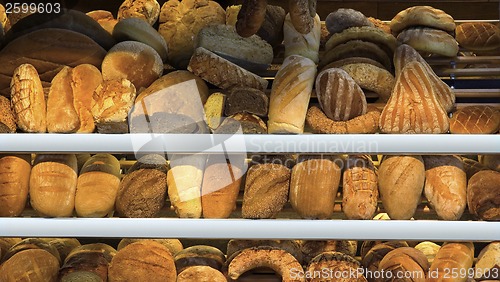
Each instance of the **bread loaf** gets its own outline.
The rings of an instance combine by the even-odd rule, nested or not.
[[[87,281],[83,279],[87,277],[89,272],[94,274],[98,276],[102,281],[106,281],[108,276],[108,268],[109,262],[105,257],[103,253],[97,250],[77,250],[71,253],[64,262],[64,265],[61,267],[59,275],[61,282],[66,280],[73,279],[79,277],[83,281]]]
[[[158,155],[145,155],[138,160],[129,170],[120,183],[115,204],[117,212],[121,215],[127,217],[153,217],[157,215],[165,203],[165,198],[167,190],[167,169],[165,157]]]
[[[10,258],[10,259],[3,263],[0,269],[0,281],[33,281],[56,282],[59,269],[59,262],[53,255],[46,251],[41,249],[31,249],[16,254]]]
[[[204,105],[204,109],[205,117],[208,126],[212,131],[218,128],[223,118],[224,110],[225,105],[226,95],[220,92],[215,92],[210,95]]]
[[[332,62],[323,67],[320,72],[329,68],[340,68],[347,65],[356,64],[369,64],[383,69],[384,67],[382,64],[372,59],[364,57],[347,57],[349,58],[342,59],[335,61]]]
[[[48,239],[38,238],[27,238],[22,240],[14,245],[7,251],[3,257],[3,260],[6,261],[10,259],[10,258],[18,253],[24,252],[25,250],[40,249],[45,250],[55,257],[60,264],[62,262],[60,258],[58,250],[53,246],[48,243],[49,241]]]
[[[305,118],[308,105],[313,86],[316,73],[316,65],[310,59],[297,55],[293,55],[286,58],[280,68],[274,80],[270,96],[268,130],[269,133],[302,133],[304,129]]]
[[[170,252],[173,257],[184,248],[181,242],[177,239],[138,239],[124,238],[118,243],[117,250],[119,251],[128,245],[138,241],[148,240],[152,240],[157,242],[163,245],[168,248]]]
[[[223,274],[219,271],[208,266],[192,266],[186,268],[178,274],[176,282],[206,281],[215,282],[226,282],[227,280]]]
[[[390,156],[383,160],[379,168],[378,175],[378,184],[383,206],[391,219],[410,219],[416,211],[417,206],[420,202],[420,198],[424,187],[425,171],[424,163],[421,156]]]
[[[225,11],[216,1],[206,0],[181,1],[175,0],[167,0],[161,8],[159,20],[159,32],[164,38],[167,43],[169,52],[168,57],[168,62],[178,69],[185,69],[194,51],[194,41],[198,33],[203,27],[214,24],[225,24]]]
[[[420,27],[412,27],[402,31],[397,37],[398,42],[402,44],[407,44],[411,46],[415,49],[424,54],[435,54],[450,57],[455,57],[459,50],[458,44],[454,37],[444,31],[432,28]]]
[[[322,253],[327,252],[340,252],[353,257],[356,255],[357,249],[357,241],[353,241],[339,240],[340,241],[332,240],[320,240],[322,241],[314,240],[299,240],[301,251],[303,255],[303,262],[309,262],[313,258]]]
[[[29,132],[46,132],[47,128],[46,117],[46,100],[41,82],[37,71],[33,65],[29,64],[22,64],[14,70],[10,84],[10,94],[12,107],[17,125],[22,131]]]
[[[500,220],[500,208],[499,204],[500,186],[497,184],[500,183],[500,172],[488,170],[478,172],[471,177],[468,183],[467,190],[467,203],[469,212],[478,218],[484,220]]]
[[[288,9],[294,28],[302,34],[306,34],[310,32],[314,27],[314,17],[316,13],[316,7],[315,1],[301,0],[294,0],[288,2]]]
[[[367,281],[361,272],[358,271],[361,266],[359,262],[351,256],[338,252],[323,252],[312,259],[306,269],[306,273],[314,274],[313,278],[309,281],[347,281],[360,282]],[[350,273],[350,275],[340,275],[340,273]]]
[[[500,273],[498,273],[500,266],[500,242],[490,242],[486,247],[482,249],[477,258],[478,259],[475,265],[474,278],[477,280],[491,279],[491,280],[500,278]]]
[[[285,54],[285,58],[291,55],[299,55],[310,59],[316,63],[320,62],[319,61],[319,49],[320,45],[321,25],[319,15],[315,15],[313,23],[314,24],[310,32],[304,34],[297,31],[294,27],[289,13],[285,18],[283,29],[284,36]]]
[[[373,273],[377,272],[379,268],[380,263],[385,256],[390,252],[398,248],[408,247],[408,244],[404,241],[390,241],[388,242],[384,242],[376,244],[367,251],[362,257],[361,263],[364,268]],[[367,279],[369,281],[376,281],[375,277],[368,276]]]
[[[80,126],[80,122],[78,114],[75,109],[74,104],[74,97],[71,84],[72,80],[70,67],[64,67],[54,78],[51,83],[47,101],[47,128],[49,133],[69,133],[76,132]]]
[[[53,238],[48,241],[49,245],[55,247],[58,251],[61,262],[64,262],[66,258],[72,250],[82,245],[80,243],[77,239],[73,238]]]
[[[11,102],[6,97],[2,96],[0,96],[0,133],[14,133],[16,130],[16,125],[14,113],[12,110],[11,106]]]
[[[113,156],[109,154],[96,154],[89,159],[84,165],[78,178],[77,187],[75,198],[75,209],[78,216],[85,217],[103,217],[112,212],[115,202],[120,182],[120,165],[118,160]]]
[[[348,219],[371,219],[377,210],[378,193],[377,180],[377,173],[370,157],[368,156],[349,156],[347,160],[347,167],[343,174],[343,193],[342,210]]]
[[[0,263],[2,263],[4,254],[14,245],[20,242],[21,242],[21,238],[0,238]]]
[[[364,26],[360,27],[351,27],[346,29],[339,33],[333,34],[327,42],[325,46],[325,51],[329,51],[338,45],[347,43],[349,41],[356,40],[360,40],[373,43],[380,47],[381,49],[385,51],[388,56],[391,57],[394,51],[397,46],[397,40],[393,35],[385,33],[385,32],[377,28],[369,26]]]
[[[236,26],[236,30],[238,34],[242,37],[249,37],[255,34],[260,28],[265,19],[266,8],[267,4],[267,0],[244,0],[240,10],[237,16]]]
[[[196,245],[184,249],[180,251],[175,255],[174,259],[177,272],[178,273],[182,272],[185,269],[192,266],[208,266],[217,270],[221,270],[226,258],[223,252],[216,248],[211,246],[203,245]]]
[[[366,18],[364,14],[356,10],[348,8],[340,8],[333,12],[328,15],[325,20],[326,26],[328,30],[331,34],[339,33],[348,28],[352,27],[373,26],[373,24]]]
[[[91,155],[88,153],[83,153],[79,154],[76,154],[78,169],[78,171],[79,173],[81,169],[87,160],[90,159]]]
[[[108,11],[102,10],[96,10],[88,12],[85,14],[94,20],[104,29],[110,34],[114,33],[113,32],[114,27],[117,23],[119,21],[117,21],[112,13]]]
[[[253,114],[242,112],[244,113],[238,113],[225,118],[220,125],[214,132],[216,134],[253,134],[265,134],[268,132],[266,123],[259,117]]]
[[[111,80],[104,80],[95,90],[92,99],[91,110],[97,129],[99,133],[127,133],[129,130],[127,120],[129,112],[134,102],[136,95],[136,89],[132,83],[126,79],[115,79]]]
[[[390,27],[393,33],[398,34],[403,30],[408,27],[415,26],[424,26],[442,30],[449,32],[453,32],[456,28],[454,19],[443,11],[439,9],[434,8],[430,6],[414,6],[403,10],[400,12],[392,19],[390,23]]]
[[[441,246],[433,242],[427,241],[423,241],[415,246],[415,250],[416,249],[420,251],[425,254],[430,265],[432,264],[437,253],[441,247]]]
[[[305,261],[302,252],[300,243],[296,240],[249,240],[233,239],[228,242],[227,246],[227,250],[226,254],[228,258],[226,264],[230,263],[233,258],[241,251],[249,248],[266,246],[281,249],[291,254],[301,264]]]
[[[203,218],[228,218],[231,213],[236,209],[236,202],[244,173],[246,168],[243,163],[237,164],[232,162],[227,164],[225,157],[220,155],[210,155],[208,158],[204,173],[203,174],[203,180],[201,188],[201,199]]]
[[[380,128],[383,133],[444,133],[448,131],[449,127],[448,119],[445,111],[436,96],[432,81],[425,66],[417,61],[412,61],[405,66],[397,77],[396,84],[392,94],[388,102],[385,106],[380,117]]]
[[[101,73],[95,66],[88,64],[83,64],[77,66],[71,70],[71,88],[73,95],[73,102],[76,113],[78,114],[80,125],[77,131],[79,133],[91,133],[95,130],[95,125],[91,110],[94,92],[103,81]]]
[[[144,20],[152,25],[156,22],[159,16],[160,12],[160,7],[159,3],[155,0],[125,0],[120,6],[118,10],[118,20],[120,20],[132,17],[133,18],[138,18]]]
[[[500,111],[490,106],[476,105],[478,106],[467,106],[455,112],[450,120],[450,133],[459,134],[491,134],[497,132],[500,127]]]
[[[225,110],[225,115],[230,116],[234,114],[244,112],[254,114],[263,117],[267,116],[268,111],[269,99],[267,95],[263,91],[256,89],[236,86],[230,89],[226,99]]]
[[[77,183],[77,163],[75,154],[58,155],[39,154],[35,158],[30,177],[30,186],[29,193],[31,206],[39,213],[45,216],[56,217],[64,217],[71,216],[73,212],[76,187]]]
[[[462,281],[467,281],[469,270],[472,267],[474,259],[474,245],[471,243],[446,243],[441,247],[429,269],[429,275],[427,281],[431,282],[436,281],[443,281],[449,278],[450,272],[452,270],[459,275],[453,276],[453,281],[461,282]]]
[[[445,220],[458,220],[462,215],[466,205],[467,199],[466,195],[467,181],[462,162],[458,157],[452,156],[423,156],[426,167],[424,193],[429,202],[430,206],[434,209],[439,217]]]
[[[260,267],[265,267],[270,268],[276,272],[277,274],[281,276],[283,281],[306,281],[302,278],[291,279],[294,272],[299,277],[304,277],[304,273],[301,265],[291,254],[281,249],[263,246],[264,247],[256,247],[245,249],[238,253],[231,261],[228,267],[228,275],[230,279],[236,280],[244,273],[252,269]]]
[[[288,199],[290,179],[290,169],[280,164],[258,164],[250,167],[247,173],[245,184],[242,208],[242,218],[273,218],[283,207]]]
[[[4,62],[0,68],[0,95],[8,96],[10,92],[9,86],[15,69],[20,65],[27,63],[32,64],[39,74],[43,86],[47,87],[58,72],[66,65],[73,67],[78,65],[87,63],[96,66],[100,66],[105,55],[106,51],[94,41],[85,35],[72,31],[60,29],[49,29],[49,28],[31,32],[16,39],[11,42],[0,51],[0,61]]]
[[[387,70],[392,70],[391,56],[393,55],[388,55],[386,51],[385,51],[376,44],[372,42],[360,40],[351,40],[344,43],[340,44],[325,52],[322,57],[320,61],[319,67],[324,69],[327,64],[340,60],[346,59],[352,57],[361,57],[370,59],[380,63]]]
[[[306,117],[306,121],[315,133],[330,134],[357,134],[376,133],[379,127],[378,123],[381,113],[376,110],[372,110],[365,114],[347,121],[334,121],[328,118],[321,109],[313,105],[308,111]]]
[[[459,44],[463,47],[471,51],[485,51],[494,50],[500,47],[500,28],[494,24],[483,22],[475,22],[471,23],[464,23],[457,26],[455,32],[455,37]]]
[[[391,251],[385,255],[379,265],[379,271],[384,271],[391,272],[393,277],[402,277],[399,281],[426,282],[426,273],[429,268],[429,265],[426,256],[422,252],[410,247],[402,247]],[[412,273],[411,277],[407,277],[407,273]],[[391,281],[389,278],[383,281]]]
[[[333,68],[322,71],[317,77],[315,84],[316,93],[322,109],[329,118],[335,121],[346,121],[365,114],[367,105],[365,96],[361,89],[348,73],[341,69]]]
[[[403,67],[413,61],[417,61],[421,63],[427,71],[429,78],[432,83],[435,93],[439,101],[443,107],[447,112],[451,112],[454,107],[455,99],[455,95],[451,88],[438,77],[430,66],[414,48],[406,44],[402,44],[395,50],[394,57],[395,73],[397,74],[401,73]]]
[[[359,86],[364,89],[377,93],[381,101],[387,101],[390,97],[393,88],[395,84],[395,78],[390,72],[385,69],[376,66],[372,64],[364,63],[355,63],[353,64],[347,64],[340,67],[342,70],[346,71]]]
[[[116,249],[109,245],[104,243],[91,243],[89,244],[85,244],[75,248],[70,253],[67,257],[67,261],[71,256],[84,252],[82,253],[89,252],[97,252],[103,254],[107,262],[110,263],[112,259],[117,253]]]
[[[482,170],[487,170],[488,168],[482,164],[475,160],[464,157],[462,157],[462,160],[465,172],[466,172],[467,180],[468,180],[476,173]]]
[[[500,172],[500,156],[498,155],[479,155],[479,162],[486,167],[492,170],[494,170],[498,172]]]
[[[309,159],[305,158],[294,166],[292,170],[290,184],[290,202],[294,210],[303,218],[310,218],[329,219],[333,213],[338,187],[339,187],[341,170],[333,159],[320,157]]]
[[[160,243],[153,241],[139,241],[131,244],[120,250],[113,258],[108,269],[108,281],[112,282],[115,281],[175,281],[177,275],[173,258],[168,249]]]
[[[0,155],[0,217],[10,217],[19,216],[26,206],[29,188],[29,183],[31,168],[31,155]]]

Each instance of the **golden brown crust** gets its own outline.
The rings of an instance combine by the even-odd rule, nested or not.
[[[237,17],[236,30],[239,35],[243,37],[248,37],[253,35],[259,30],[261,26],[264,21],[266,13],[267,0],[245,0],[242,5]]]
[[[397,248],[404,247],[408,247],[408,244],[404,241],[391,241],[387,242],[376,244],[367,251],[366,254],[362,254],[362,259],[361,264],[367,269],[371,271],[378,271],[378,269],[380,262],[384,257],[388,253],[393,250]],[[363,247],[368,246],[364,242]],[[367,242],[371,242],[376,243],[373,241],[364,241]]]
[[[392,272],[394,278],[404,273],[412,273],[412,277],[405,277],[397,281],[418,282],[422,282],[426,281],[425,277],[426,273],[429,268],[428,262],[426,256],[422,252],[411,247],[401,247],[393,250],[388,253],[384,257],[380,262],[379,267],[379,271],[385,271]]]
[[[72,133],[77,131],[80,127],[80,120],[74,106],[74,95],[72,87],[72,69],[69,67],[64,67],[54,78],[51,83],[50,89],[47,100],[47,131],[50,133]]]
[[[314,21],[315,11],[313,16],[312,12],[315,10],[315,3],[314,5],[315,0],[289,0],[288,3],[289,7],[289,11],[292,23],[295,29],[299,32],[303,34],[309,33],[314,26]]]
[[[55,282],[57,279],[59,268],[59,263],[57,259],[47,251],[39,249],[31,249],[18,253],[2,264],[2,268],[0,268],[0,281],[40,281]]]
[[[395,84],[395,78],[390,72],[385,69],[376,66],[371,64],[361,63],[355,63],[342,66],[340,68],[347,72],[361,88],[377,93],[381,101],[387,101],[390,97],[393,88]]]
[[[433,277],[428,277],[427,281],[432,282],[443,281],[447,279],[447,271],[451,269],[455,269],[456,273],[468,273],[468,270],[472,267],[474,259],[474,244],[467,242],[462,243],[447,243],[442,246],[436,255],[432,264],[429,269],[429,273],[434,273]],[[454,281],[467,281],[467,275],[462,275]]]
[[[469,50],[473,51],[477,50],[484,51],[494,50],[500,47],[500,28],[496,25],[489,23],[476,22],[472,23],[465,23],[461,24],[456,27],[455,37],[459,44],[463,47]]]
[[[445,31],[452,32],[454,31],[456,26],[454,19],[443,11],[439,9],[434,8],[430,6],[414,6],[404,10],[400,12],[391,20],[390,25],[392,32],[398,34],[403,30],[408,27],[415,26],[425,26],[443,30]]]
[[[368,17],[368,20],[376,27],[380,29],[388,34],[392,34],[390,27],[390,24],[382,21],[382,20],[376,18],[370,17]]]
[[[157,20],[159,16],[160,12],[160,7],[159,3],[155,0],[125,0],[119,8],[118,13],[118,20],[133,17],[142,19],[146,21],[152,26]]]
[[[215,269],[208,266],[193,266],[186,268],[178,274],[176,282],[189,282],[196,281],[217,282],[227,282],[227,280],[223,274],[219,271]]]
[[[426,54],[435,54],[450,57],[456,56],[459,50],[458,44],[454,37],[444,31],[431,28],[421,27],[411,27],[401,32],[397,37],[398,42],[401,44],[408,44],[420,52]]]
[[[15,117],[11,107],[11,102],[6,97],[2,96],[0,96],[0,133],[14,133],[16,130],[16,126]]]
[[[80,125],[77,132],[82,133],[91,133],[95,130],[95,125],[91,110],[93,95],[95,90],[103,81],[100,71],[95,66],[88,64],[82,64],[72,69],[71,74],[71,86],[73,94],[74,107],[79,117]]]
[[[350,120],[337,122],[330,119],[325,115],[321,109],[313,105],[308,111],[306,117],[306,121],[315,133],[330,134],[363,134],[376,133],[378,130],[378,121],[381,113],[377,111],[370,111],[363,115]]]
[[[471,177],[468,183],[467,190],[467,201],[469,212],[482,220],[500,220],[500,208],[498,204],[498,198],[500,194],[500,186],[497,184],[500,183],[500,173],[492,170],[484,170],[478,172]]]
[[[455,134],[489,134],[496,133],[500,127],[500,111],[492,107],[488,106],[476,105],[478,106],[471,106],[465,107],[453,113],[452,117],[450,120],[450,133]]]
[[[31,169],[31,155],[13,155],[11,156],[0,156],[0,216],[5,217],[10,217],[19,216],[26,206],[29,188],[29,181]]]

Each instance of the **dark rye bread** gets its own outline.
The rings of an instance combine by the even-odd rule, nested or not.
[[[258,116],[263,117],[267,116],[268,109],[269,105],[269,98],[263,91],[256,89],[245,87],[233,87],[229,92],[226,99],[225,106],[225,115],[230,116],[235,114],[244,112],[254,114]]]
[[[0,95],[6,96],[10,96],[10,83],[15,69],[20,65],[26,63],[32,64],[38,72],[41,80],[44,87],[48,87],[54,76],[65,66],[74,67],[78,65],[87,63],[95,66],[100,67],[106,52],[103,48],[90,38],[85,35],[73,31],[61,29],[48,28],[31,32],[16,39],[11,42],[4,48],[0,52],[0,60],[2,63],[0,66]]]

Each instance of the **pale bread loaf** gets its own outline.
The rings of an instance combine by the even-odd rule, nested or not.
[[[450,15],[439,9],[434,8],[430,6],[414,6],[403,10],[400,12],[392,19],[390,23],[390,27],[393,33],[398,34],[403,30],[408,27],[415,26],[425,26],[434,28],[442,30],[449,32],[453,32],[456,26],[454,19]]]
[[[432,264],[437,253],[441,247],[441,246],[433,242],[427,241],[423,241],[416,245],[414,248],[420,251],[425,254],[430,265]]]
[[[455,134],[491,134],[497,132],[500,127],[500,111],[490,106],[476,105],[478,106],[467,106],[455,112],[450,120],[450,133]]]
[[[450,57],[456,56],[459,50],[458,44],[454,37],[444,31],[431,28],[421,27],[411,27],[401,32],[397,37],[398,42],[401,44],[407,44],[422,53],[427,54],[435,54]]]
[[[316,63],[320,62],[319,61],[319,49],[320,45],[321,25],[320,19],[317,14],[314,18],[314,25],[309,33],[303,34],[297,31],[294,27],[292,23],[290,17],[290,13],[286,15],[283,27],[284,37],[285,54],[285,58],[291,55],[298,55],[309,58]]]
[[[478,50],[483,51],[494,50],[500,47],[500,28],[494,24],[483,22],[476,22],[472,23],[465,23],[461,24],[456,27],[455,36],[456,39],[461,46],[469,50],[474,51]]]
[[[477,280],[481,280],[489,278],[495,278],[496,269],[500,268],[500,242],[490,242],[486,247],[482,249],[477,258],[478,259],[475,265],[475,272],[474,278]],[[496,278],[499,278],[500,274],[496,274]]]
[[[285,59],[276,76],[272,87],[270,99],[269,110],[268,133],[302,133],[304,129],[305,119],[306,113],[316,74],[316,65],[312,60],[298,55],[292,55]]]
[[[367,90],[372,91],[378,94],[381,101],[387,101],[390,96],[395,84],[395,78],[390,72],[385,69],[376,66],[372,64],[362,63],[356,63],[352,64],[348,64],[340,67],[340,68],[347,72],[360,87]]]

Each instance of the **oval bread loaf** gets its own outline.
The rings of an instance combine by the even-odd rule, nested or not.
[[[12,217],[19,216],[25,208],[28,196],[30,175],[31,171],[31,155],[6,155],[4,156],[0,155],[0,217]]]

